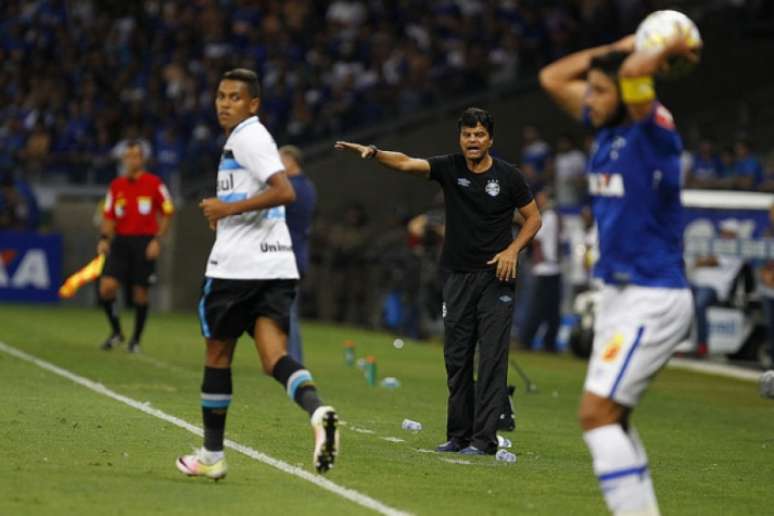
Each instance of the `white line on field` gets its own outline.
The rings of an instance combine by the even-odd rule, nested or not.
[[[200,374],[200,371],[193,371],[165,362],[143,353],[132,354],[133,359],[141,361],[160,369],[164,369],[187,375],[196,374]]]
[[[225,440],[225,446],[291,475],[298,477],[359,505],[388,516],[407,516],[409,513],[393,508],[373,498],[352,489],[341,486],[325,478],[267,455],[252,448],[230,440]],[[155,417],[179,427],[199,436],[203,435],[202,430],[194,425],[160,410],[151,407],[149,402],[143,403],[115,392],[101,384],[81,376],[1,342],[0,350],[10,355],[33,364],[43,369],[70,380],[75,383]]]
[[[727,377],[735,379],[756,382],[758,381],[762,373],[732,365],[709,362],[701,362],[679,358],[672,358],[668,363],[668,367],[678,369],[687,370],[700,373]]]

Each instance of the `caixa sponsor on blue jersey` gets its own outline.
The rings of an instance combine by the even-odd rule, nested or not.
[[[591,173],[588,176],[589,194],[606,197],[624,197],[625,191],[623,178],[621,174]]]
[[[10,231],[0,231],[0,301],[52,302],[58,299],[58,288],[61,282],[62,239],[60,235],[41,235],[34,233]]]

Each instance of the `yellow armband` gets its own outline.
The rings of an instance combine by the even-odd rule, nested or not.
[[[628,104],[642,103],[650,101],[655,98],[655,91],[653,77],[649,76],[641,76],[643,77],[625,78],[621,78],[619,82],[623,101]]]

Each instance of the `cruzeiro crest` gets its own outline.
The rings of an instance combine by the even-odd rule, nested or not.
[[[495,198],[500,192],[500,187],[499,183],[497,179],[490,179],[487,183],[485,187],[486,193]]]

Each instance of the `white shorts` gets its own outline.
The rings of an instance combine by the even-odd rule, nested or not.
[[[601,293],[594,330],[593,350],[584,386],[585,390],[602,397],[608,398],[630,408],[636,405],[650,380],[669,359],[677,346],[689,333],[693,316],[693,302],[690,290],[631,286],[620,287],[605,285]]]

